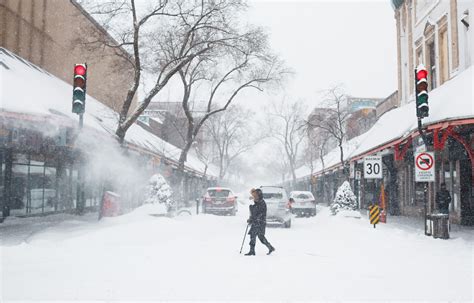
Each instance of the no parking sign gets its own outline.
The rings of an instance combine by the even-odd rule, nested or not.
[[[415,182],[435,182],[435,171],[434,154],[431,152],[420,152],[415,154]]]

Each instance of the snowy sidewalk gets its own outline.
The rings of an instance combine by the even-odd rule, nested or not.
[[[424,235],[424,218],[419,217],[395,216],[387,215],[387,223],[379,223],[379,225],[385,225],[389,228],[400,229],[405,231],[411,233],[419,235]],[[452,240],[460,238],[469,242],[474,242],[474,226],[465,226],[457,224],[451,224],[450,239]],[[362,219],[368,221],[368,215],[367,211],[361,211]]]
[[[53,229],[60,224],[62,224],[62,228],[69,228],[74,229],[83,226],[92,224],[98,221],[98,216],[96,212],[91,213],[87,213],[82,216],[79,216],[71,214],[55,214],[43,216],[23,218],[11,217],[7,217],[4,222],[0,224],[0,245],[5,246],[17,245],[24,242],[28,243],[30,238],[43,232],[48,229]]]

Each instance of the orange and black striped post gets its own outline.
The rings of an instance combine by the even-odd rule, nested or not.
[[[376,205],[374,204],[369,207],[369,212],[370,224],[374,224],[374,228],[376,228],[376,224],[378,224],[380,220],[380,209],[378,205]]]

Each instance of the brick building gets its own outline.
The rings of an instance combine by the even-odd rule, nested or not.
[[[87,93],[116,111],[120,108],[133,78],[133,68],[127,60],[122,57],[128,55],[122,48],[97,48],[83,47],[83,42],[90,42],[91,36],[98,35],[108,38],[114,45],[113,38],[74,0],[0,0],[0,46],[7,49],[69,83],[72,81],[73,67],[75,63],[88,62],[88,89]],[[114,52],[120,52],[121,57]]]

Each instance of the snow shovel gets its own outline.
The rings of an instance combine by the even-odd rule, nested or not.
[[[244,236],[241,247],[239,254],[241,254],[245,240],[247,234],[248,228],[250,224],[247,224],[247,225]]]

